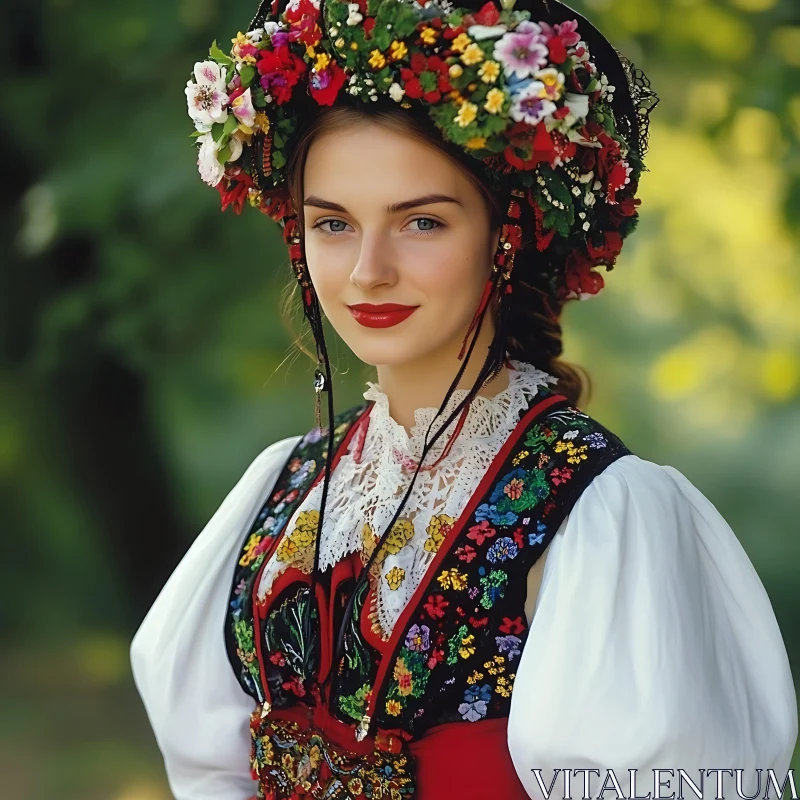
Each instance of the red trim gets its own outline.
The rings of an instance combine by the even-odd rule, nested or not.
[[[321,635],[326,646],[324,650],[327,656],[325,660],[321,662],[321,667],[318,678],[318,682],[323,685],[327,679],[333,667],[333,649],[335,645],[335,634],[334,627],[335,612],[334,605],[339,585],[344,581],[358,575],[357,563],[360,559],[359,551],[354,551],[345,558],[336,563],[332,569],[330,583],[326,600],[327,617],[325,626],[321,628]]]
[[[251,600],[251,607],[254,623],[254,643],[260,668],[260,676],[263,693],[266,701],[271,703],[271,696],[266,679],[266,674],[261,645],[261,639],[259,621],[259,605],[256,598],[263,570],[285,535],[289,520],[288,520],[273,544],[269,554],[265,556],[255,578]],[[369,404],[366,408],[353,423],[342,440],[333,456],[331,464],[331,474],[346,451],[349,444],[357,429],[370,414],[375,404]],[[311,490],[322,478],[325,472],[324,467],[318,473],[295,507],[296,510],[305,500]],[[327,599],[326,597],[325,612],[327,618]],[[320,604],[320,623],[322,614],[322,608]],[[310,576],[307,576],[307,583],[310,583]],[[286,574],[287,570],[281,574]]]
[[[393,627],[392,635],[386,644],[373,687],[371,699],[366,714],[372,717],[387,672],[392,665],[394,652],[402,635],[411,617],[416,611],[422,596],[428,592],[428,588],[439,566],[449,551],[450,547],[487,493],[521,435],[539,415],[552,406],[569,398],[559,394],[554,394],[532,406],[520,420],[498,453],[458,519],[441,544],[426,572],[431,578],[420,583]]]

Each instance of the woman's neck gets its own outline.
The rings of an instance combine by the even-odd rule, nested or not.
[[[439,408],[450,385],[462,364],[453,352],[435,353],[423,359],[400,365],[388,365],[378,366],[378,384],[387,397],[389,405],[389,412],[395,421],[409,431],[415,423],[415,409],[426,407]],[[457,389],[468,389],[472,387],[482,367],[488,352],[488,344],[482,335],[477,342]],[[502,369],[495,378],[479,390],[478,394],[487,397],[492,397],[509,386],[510,381],[507,369]]]

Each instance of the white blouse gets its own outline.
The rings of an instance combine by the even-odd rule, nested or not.
[[[609,465],[583,492],[548,547],[541,586],[514,684],[508,728],[508,748],[520,780],[531,797],[544,797],[533,769],[547,787],[556,775],[555,796],[563,796],[562,774],[565,769],[596,769],[590,789],[594,797],[611,769],[628,797],[628,769],[638,769],[636,794],[653,792],[653,769],[683,769],[697,783],[699,769],[744,769],[745,792],[753,795],[754,768],[774,769],[780,783],[789,767],[798,733],[796,697],[785,646],[765,589],[736,536],[712,503],[677,470],[628,455]],[[262,450],[204,528],[165,585],[130,644],[133,675],[164,758],[167,775],[175,800],[245,800],[257,791],[249,767],[251,698],[240,688],[225,652],[223,628],[233,570],[249,524],[265,501],[299,437],[289,437]],[[527,382],[523,379],[497,401],[504,403]],[[572,777],[572,790],[583,796],[580,774]],[[676,777],[663,790],[666,797],[678,787]]]

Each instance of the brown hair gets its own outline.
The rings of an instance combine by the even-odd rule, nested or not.
[[[506,351],[512,359],[528,362],[559,379],[556,389],[578,407],[585,391],[591,397],[591,379],[585,369],[559,359],[563,351],[562,329],[559,319],[563,304],[544,294],[542,289],[536,285],[537,265],[543,257],[532,242],[534,226],[533,214],[529,210],[529,216],[522,219],[523,238],[522,245],[516,256],[512,280],[513,290],[508,308]],[[299,134],[287,166],[288,189],[303,230],[303,174],[308,151],[316,136],[322,132],[349,127],[368,115],[370,120],[389,129],[418,139],[436,147],[452,157],[484,197],[491,216],[491,230],[499,230],[505,215],[504,197],[488,183],[480,162],[444,140],[427,116],[415,109],[405,110],[376,103],[372,106],[355,108],[347,104],[316,110]],[[284,319],[294,303],[294,289],[284,295]],[[296,344],[305,352],[311,355],[298,338]],[[552,313],[548,313],[547,302]]]

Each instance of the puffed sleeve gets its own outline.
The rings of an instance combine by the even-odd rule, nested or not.
[[[589,795],[595,798],[612,768],[626,797],[653,793],[653,769],[673,769],[674,777],[661,772],[663,797],[677,792],[680,767],[697,783],[700,769],[744,769],[744,793],[753,795],[758,769],[773,768],[781,784],[790,765],[798,731],[796,695],[784,642],[765,588],[736,536],[712,503],[678,470],[628,455],[611,464],[585,489],[551,542],[529,634],[518,665],[508,725],[508,747],[518,775],[530,797],[544,797],[532,769],[540,769],[545,787],[556,777],[556,796],[562,796],[564,770],[595,769]],[[724,796],[735,796],[734,778],[724,775]],[[572,776],[572,789],[583,796],[583,772]],[[629,769],[638,769],[635,793],[629,793]],[[706,786],[716,787],[716,774],[706,775]]]
[[[195,540],[162,589],[131,642],[130,655],[134,679],[164,759],[167,776],[175,800],[243,800],[255,794],[256,784],[251,778],[249,762],[250,744],[249,717],[256,704],[239,686],[227,657],[224,640],[224,620],[236,560],[248,527],[266,499],[299,437],[292,437],[273,444],[258,454]]]

